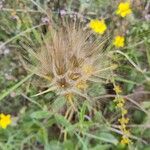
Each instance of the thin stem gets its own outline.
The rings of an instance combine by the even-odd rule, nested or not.
[[[13,11],[18,12],[22,12],[27,13],[28,12],[37,13],[41,13],[41,11],[29,9],[18,9],[6,8],[2,8],[0,11],[15,12]]]
[[[36,26],[35,26],[24,31],[9,39],[7,41],[0,45],[0,49],[6,45],[7,44],[11,42],[20,36],[21,36],[27,33],[32,31],[33,29],[43,26],[45,24],[40,24]]]

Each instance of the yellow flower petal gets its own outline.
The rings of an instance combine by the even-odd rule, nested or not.
[[[121,87],[117,85],[114,87],[114,91],[117,93],[121,93],[122,91]]]
[[[129,122],[129,118],[122,118],[118,120],[120,123],[121,124],[127,124]]]
[[[129,112],[127,110],[123,108],[122,110],[122,114],[125,115]]]
[[[1,114],[0,115],[0,127],[4,129],[8,127],[7,126],[11,124],[12,120],[11,122],[11,116],[9,115],[4,115],[3,113]]]
[[[122,36],[116,36],[114,40],[113,45],[115,45],[118,49],[120,47],[124,47],[125,38]]]
[[[117,107],[121,108],[125,105],[123,103],[119,102],[117,105]]]
[[[132,13],[132,11],[130,7],[130,3],[128,2],[123,2],[121,3],[120,3],[117,10],[116,9],[116,14],[122,16],[120,17],[124,17]]]
[[[96,20],[91,20],[89,24],[89,27],[95,32],[100,34],[104,34],[105,30],[106,32],[107,27],[104,20],[102,19],[103,20],[94,19]]]
[[[128,137],[124,137],[123,135],[121,142],[121,144],[130,144],[131,142],[131,141]]]

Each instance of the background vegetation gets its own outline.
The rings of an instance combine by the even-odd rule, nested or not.
[[[11,114],[12,118],[12,124],[5,129],[0,129],[0,150],[81,150],[150,150],[150,21],[150,13],[149,15],[150,4],[150,0],[131,0],[133,13],[124,20],[117,18],[114,14],[120,1],[110,0],[34,0],[1,0],[0,3],[0,113]],[[114,73],[114,80],[122,89],[123,97],[127,99],[126,104],[128,111],[128,117],[130,120],[128,127],[131,133],[131,139],[133,143],[129,145],[121,145],[119,141],[121,137],[118,125],[119,112],[114,103],[115,93],[113,89],[113,84],[109,82],[105,84],[95,84],[90,87],[90,94],[95,97],[101,96],[97,100],[97,108],[95,108],[94,115],[87,113],[90,106],[85,100],[80,105],[77,112],[71,116],[71,120],[66,119],[62,109],[66,101],[64,97],[57,96],[56,93],[52,92],[36,97],[31,96],[42,90],[42,87],[35,87],[33,83],[37,81],[36,77],[31,78],[31,75],[24,68],[20,60],[20,42],[29,37],[31,38],[33,43],[38,47],[40,42],[40,32],[45,33],[48,21],[45,12],[50,9],[56,24],[61,26],[61,16],[66,16],[73,19],[78,16],[86,26],[90,19],[98,18],[104,18],[108,26],[109,30],[107,34],[109,37],[106,47],[108,51],[116,50],[110,43],[117,32],[122,34],[126,37],[125,46],[119,52],[113,55],[113,62],[118,65]],[[67,138],[64,137],[65,133],[67,133]]]

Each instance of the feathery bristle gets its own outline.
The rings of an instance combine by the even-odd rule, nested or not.
[[[56,87],[56,91],[60,94],[74,93],[76,90],[76,93],[81,93],[88,88],[88,82],[101,82],[101,80],[107,80],[110,76],[110,70],[113,68],[110,65],[110,59],[104,51],[103,48],[106,40],[100,37],[96,37],[88,30],[83,29],[81,25],[77,25],[75,24],[67,24],[63,27],[59,28],[56,31],[52,26],[49,31],[50,36],[43,35],[43,44],[35,51],[28,49],[29,55],[31,55],[34,60],[33,64],[25,64],[26,68],[31,71],[36,69],[36,74],[40,77],[46,79],[48,84],[50,83]]]

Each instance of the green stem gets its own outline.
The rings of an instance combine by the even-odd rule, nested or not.
[[[25,82],[30,78],[32,77],[34,73],[32,73],[30,74],[19,82],[5,92],[1,94],[0,95],[0,102],[2,100],[7,96],[13,91],[23,84]]]

